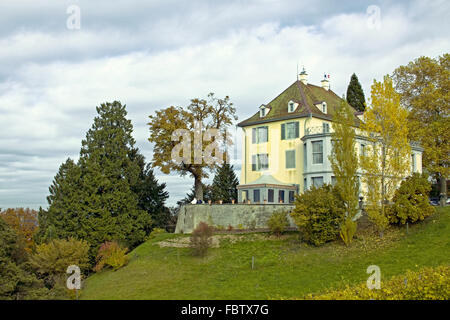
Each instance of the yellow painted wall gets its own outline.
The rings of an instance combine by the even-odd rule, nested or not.
[[[263,174],[269,174],[281,182],[300,185],[300,190],[303,190],[303,142],[301,139],[305,133],[305,125],[308,127],[322,127],[323,122],[328,122],[331,130],[331,122],[325,120],[314,118],[299,118],[262,124],[243,128],[245,143],[242,144],[243,165],[241,173],[241,184],[246,184],[251,183],[257,179]],[[294,121],[299,121],[299,138],[288,140],[281,140],[281,124]],[[269,153],[269,169],[265,171],[252,171],[252,155],[261,153]],[[252,144],[252,129],[263,126],[268,126],[268,142],[256,144]],[[286,169],[286,150],[296,150],[296,165],[295,169]]]

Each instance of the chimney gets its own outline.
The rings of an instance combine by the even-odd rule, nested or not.
[[[307,85],[307,81],[308,75],[306,72],[304,66],[303,69],[301,73],[299,75],[299,79],[303,84]]]
[[[321,84],[322,88],[323,88],[328,91],[330,87],[329,80],[326,78],[330,77],[328,76],[325,74],[324,73],[324,78],[321,82]]]

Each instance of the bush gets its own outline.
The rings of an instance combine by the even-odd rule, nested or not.
[[[151,232],[149,236],[148,235],[148,239],[152,239],[156,237],[156,235],[166,233],[166,230],[161,228],[154,228]]]
[[[302,194],[296,197],[294,210],[291,212],[291,216],[299,229],[302,233],[304,240],[314,245],[318,246],[326,242],[334,240],[338,237],[340,231],[340,227],[344,220],[345,210],[343,202],[334,188],[330,185],[324,185],[319,188],[313,187]]]
[[[282,210],[278,210],[280,211],[274,211],[269,219],[267,223],[272,233],[278,236],[280,236],[289,225],[289,221],[287,215],[288,213]]]
[[[123,248],[115,241],[107,242],[109,241],[103,243],[100,247],[98,251],[97,258],[97,263],[95,267],[94,266],[94,271],[99,272],[105,267],[109,267],[116,270],[122,267],[128,263],[129,258],[126,254],[129,248]]]
[[[403,181],[398,189],[397,189],[393,198],[393,204],[387,211],[389,222],[393,224],[404,224],[407,222],[413,223],[419,221],[424,220],[424,218],[434,213],[434,208],[429,203],[428,195],[431,189],[431,185],[428,181],[425,175],[415,173]]]
[[[211,246],[212,242],[211,236],[213,235],[214,227],[210,226],[204,222],[200,222],[193,232],[190,238],[190,244],[193,251],[193,255],[198,256],[205,256],[209,247]]]
[[[83,240],[79,240],[72,238],[66,239],[60,239],[52,240],[51,242],[42,244],[36,246],[36,252],[30,259],[31,265],[36,269],[37,273],[43,276],[47,285],[53,287],[56,281],[56,279],[66,274],[68,266],[73,265],[77,265],[82,271],[88,269],[89,265],[89,246],[87,242]]]
[[[450,266],[441,266],[433,268],[425,268],[416,272],[407,271],[406,275],[396,276],[385,282],[381,282],[381,289],[367,289],[367,284],[363,283],[357,286],[351,287],[347,286],[344,290],[333,290],[316,296],[312,295],[306,296],[306,299],[322,300],[368,300],[372,299],[377,300],[450,300]]]

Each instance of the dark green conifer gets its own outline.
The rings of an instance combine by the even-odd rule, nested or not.
[[[363,90],[359,81],[358,78],[354,72],[351,77],[351,79],[347,89],[347,102],[354,108],[358,111],[364,111],[365,109],[365,98]]]

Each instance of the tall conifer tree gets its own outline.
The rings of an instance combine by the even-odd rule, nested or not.
[[[237,190],[236,188],[239,182],[235,174],[233,166],[229,164],[224,162],[222,165],[216,168],[216,173],[212,185],[212,200],[214,201],[223,200],[224,203],[231,203],[233,199],[237,201]]]
[[[130,156],[134,147],[135,141],[132,135],[133,127],[131,121],[126,118],[127,112],[120,102],[116,101],[112,103],[105,103],[97,108],[98,116],[94,118],[94,123],[86,135],[86,139],[82,141],[79,163],[82,171],[82,184],[80,192],[82,199],[82,217],[81,224],[86,234],[84,238],[92,245],[97,246],[106,240],[119,240],[132,247],[142,242],[151,223],[149,215],[138,207],[138,196],[131,190],[138,182],[140,169],[136,161],[132,160]]]
[[[364,93],[358,78],[354,72],[351,77],[351,79],[347,89],[347,102],[354,108],[358,111],[364,111],[366,102]]]

